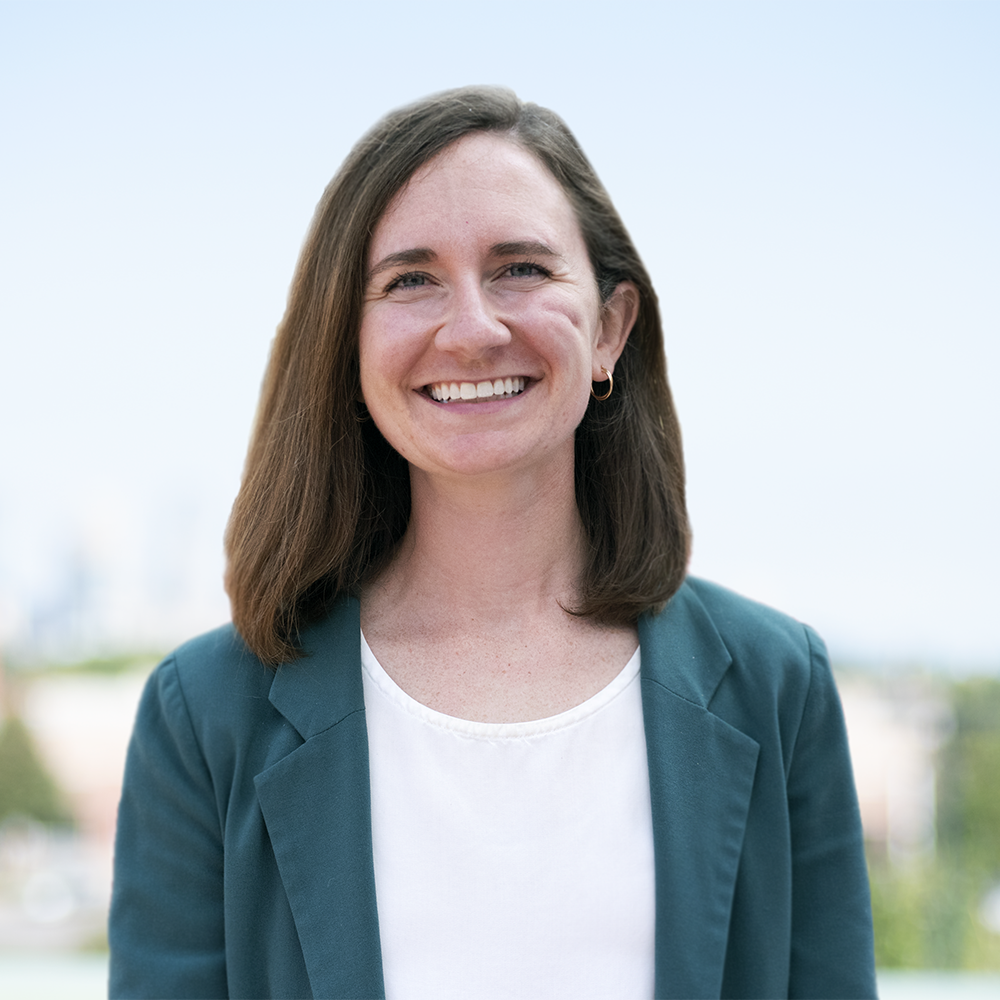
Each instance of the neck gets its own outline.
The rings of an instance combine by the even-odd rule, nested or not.
[[[411,468],[411,516],[407,533],[391,566],[374,585],[390,605],[405,604],[429,622],[441,617],[475,619],[480,625],[550,613],[573,603],[583,559],[584,533],[576,505],[572,464],[554,473],[551,469],[513,477],[494,475],[469,481],[460,477],[446,482]]]

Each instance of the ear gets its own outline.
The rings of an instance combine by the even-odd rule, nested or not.
[[[637,288],[630,280],[619,283],[610,297],[602,307],[601,324],[594,347],[592,365],[592,381],[605,381],[605,376],[602,367],[612,373],[638,315],[639,305],[639,293]]]

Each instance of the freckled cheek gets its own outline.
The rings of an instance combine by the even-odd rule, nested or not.
[[[387,387],[394,389],[408,385],[409,374],[421,355],[420,344],[415,338],[406,336],[405,330],[397,328],[390,331],[362,331],[359,343],[359,355],[362,390],[366,397],[384,392]]]
[[[362,327],[361,340],[362,348],[366,341],[373,347],[381,350],[390,347],[396,351],[408,351],[416,353],[425,348],[429,337],[441,322],[441,310],[436,303],[417,303],[404,309],[388,310],[378,317],[378,321]]]

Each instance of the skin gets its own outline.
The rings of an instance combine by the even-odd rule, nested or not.
[[[603,307],[576,216],[561,186],[532,154],[501,136],[479,133],[453,144],[415,174],[390,205],[373,234],[360,339],[361,381],[366,405],[382,434],[409,463],[412,494],[411,522],[394,562],[362,595],[362,626],[375,654],[394,681],[418,701],[447,714],[480,721],[523,721],[558,714],[591,697],[617,675],[637,647],[635,629],[605,629],[567,614],[583,562],[583,532],[574,497],[574,433],[588,405],[591,382],[605,380],[602,366],[612,372],[637,314],[636,288],[624,281]],[[523,377],[526,389],[513,397],[441,402],[431,398],[430,386],[482,382]]]

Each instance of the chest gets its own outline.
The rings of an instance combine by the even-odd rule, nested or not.
[[[396,685],[421,704],[446,715],[481,722],[517,722],[551,717],[581,704],[608,685],[636,651],[639,642],[635,629],[597,629],[587,623],[529,624],[511,622],[500,628],[484,628],[471,622],[447,629],[392,629],[365,622],[365,634],[378,661]]]
[[[365,698],[372,795],[372,844],[386,995],[441,998],[477,995],[529,995],[572,998],[583,995],[650,996],[653,990],[655,907],[652,821],[637,656],[597,696],[557,717],[529,723],[478,723],[444,716],[416,702],[395,685],[363,647]]]

